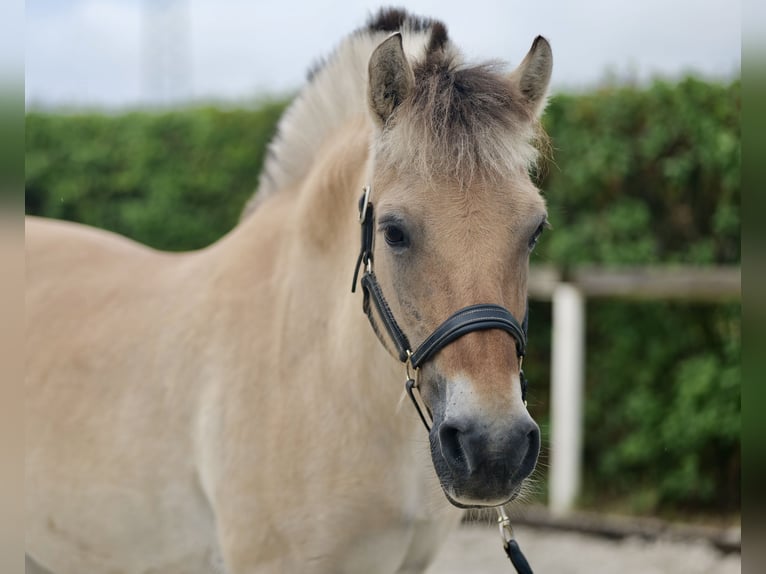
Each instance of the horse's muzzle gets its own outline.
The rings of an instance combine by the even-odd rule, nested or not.
[[[535,469],[540,447],[540,428],[525,411],[521,416],[510,424],[488,426],[478,421],[462,418],[447,419],[435,425],[430,436],[433,461],[443,488],[453,504],[464,507],[495,506],[507,502],[517,494],[522,482]]]

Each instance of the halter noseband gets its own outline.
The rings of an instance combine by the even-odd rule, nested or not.
[[[528,310],[521,325],[509,310],[496,304],[481,304],[465,307],[455,312],[439,326],[413,351],[410,342],[397,322],[384,296],[373,270],[374,219],[374,207],[370,199],[370,187],[366,185],[359,203],[359,219],[361,226],[361,249],[356,263],[351,292],[355,291],[361,265],[366,266],[361,281],[363,293],[363,309],[382,344],[387,346],[373,314],[373,307],[382,322],[389,339],[393,342],[398,359],[405,364],[407,376],[405,388],[427,430],[430,432],[433,422],[420,394],[417,379],[412,376],[411,369],[417,372],[421,365],[432,358],[436,353],[457,339],[471,332],[492,329],[504,330],[514,338],[520,366],[520,376],[522,399],[526,405],[527,382],[521,367],[525,353],[528,318]]]

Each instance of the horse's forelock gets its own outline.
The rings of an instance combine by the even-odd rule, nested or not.
[[[403,160],[429,180],[446,179],[465,188],[478,178],[484,181],[496,181],[505,177],[509,172],[532,167],[538,158],[538,143],[545,140],[540,126],[517,86],[510,82],[501,64],[491,63],[475,66],[461,64],[456,54],[446,50],[428,50],[423,60],[414,64],[415,84],[411,98],[400,109],[390,128],[381,133],[377,147],[380,160],[387,156],[401,165]]]
[[[509,81],[509,75],[497,64],[466,66],[448,36],[446,27],[436,20],[414,16],[400,9],[383,9],[371,17],[366,25],[347,37],[330,57],[318,61],[309,72],[309,81],[280,121],[278,134],[269,146],[269,154],[262,171],[258,193],[248,204],[242,216],[246,217],[258,203],[276,191],[289,187],[305,175],[323,141],[343,122],[356,115],[367,111],[365,85],[353,81],[367,65],[370,52],[389,34],[400,31],[416,77],[413,95],[398,111],[397,129],[384,131],[375,144],[381,155],[391,154],[403,160],[400,165],[432,179],[436,176],[450,179],[465,188],[477,176],[495,181],[512,169],[527,169],[535,163],[538,154],[536,144],[545,137],[518,87]]]

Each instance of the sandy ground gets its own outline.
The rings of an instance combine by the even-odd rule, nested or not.
[[[741,555],[737,553],[723,554],[706,542],[685,543],[673,541],[648,542],[638,538],[630,538],[619,541],[611,541],[601,537],[546,529],[515,526],[516,536],[535,574],[741,574]],[[454,532],[446,542],[441,552],[426,574],[516,574],[503,550],[497,530],[486,526],[464,525]],[[45,573],[27,562],[27,574]]]
[[[535,574],[741,574],[741,554],[724,555],[706,542],[687,543],[661,540],[649,542],[634,537],[614,542],[604,538],[581,534],[518,526],[514,528],[516,537]],[[503,551],[497,530],[485,526],[467,525],[455,531],[447,541],[427,574],[491,574],[515,572]]]

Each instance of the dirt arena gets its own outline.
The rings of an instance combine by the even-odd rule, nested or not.
[[[634,536],[616,541],[597,536],[520,526],[515,528],[516,537],[536,574],[741,574],[741,555],[737,553],[723,554],[706,541],[686,542],[666,540],[647,541]],[[497,530],[486,526],[464,525],[452,534],[427,574],[493,574],[514,572],[502,548]]]

